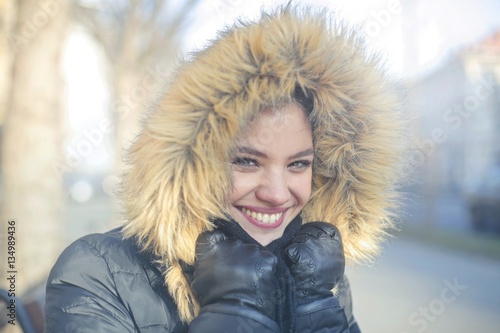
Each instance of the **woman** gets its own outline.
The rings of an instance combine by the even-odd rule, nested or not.
[[[344,258],[354,262],[372,257],[391,222],[396,195],[394,187],[399,175],[402,122],[397,110],[397,101],[376,61],[366,56],[353,35],[334,25],[327,14],[302,11],[287,6],[252,23],[239,23],[222,34],[218,40],[181,67],[172,85],[156,108],[148,117],[142,130],[128,152],[129,168],[123,178],[120,196],[125,209],[127,221],[124,226],[107,233],[85,236],[64,250],[48,280],[45,319],[46,331],[145,332],[361,332],[353,316],[349,286],[344,274]]]

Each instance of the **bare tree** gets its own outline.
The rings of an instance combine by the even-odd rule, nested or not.
[[[1,146],[2,180],[2,257],[4,252],[7,221],[16,221],[16,268],[19,280],[17,293],[21,294],[34,284],[44,279],[61,249],[63,225],[60,220],[64,194],[60,175],[56,174],[55,164],[63,155],[63,107],[64,87],[61,74],[61,59],[65,34],[68,29],[70,6],[103,47],[111,65],[108,73],[113,93],[112,105],[117,143],[119,147],[129,140],[137,123],[140,111],[156,98],[157,91],[162,89],[167,70],[179,47],[179,35],[193,8],[200,0],[189,0],[180,5],[167,1],[150,1],[144,0],[84,2],[21,0],[0,0],[1,17],[0,32],[0,83],[0,114],[5,113]],[[101,7],[82,6],[82,3],[94,3]]]
[[[190,14],[201,0],[187,0],[180,5],[178,1],[154,0],[132,0],[119,2],[110,0],[100,2],[99,7],[82,6],[77,9],[77,15],[104,49],[110,65],[109,78],[113,98],[111,106],[115,128],[115,136],[118,155],[116,160],[119,168],[121,147],[126,146],[133,137],[137,129],[138,121],[141,111],[148,107],[156,98],[158,92],[163,88],[168,69],[172,63],[179,49],[179,39],[181,31],[190,18]]]
[[[24,0],[17,2],[18,11],[9,14],[17,16],[15,29],[7,35],[9,46],[13,53],[13,67],[12,76],[8,78],[11,87],[8,98],[2,141],[2,178],[3,182],[2,221],[2,232],[5,236],[8,221],[14,221],[15,229],[9,234],[15,237],[13,255],[16,261],[10,269],[16,272],[16,295],[20,295],[29,288],[43,280],[60,252],[62,246],[59,235],[61,231],[60,215],[63,199],[63,188],[59,177],[54,173],[53,164],[62,154],[61,138],[62,98],[61,54],[68,23],[68,1],[50,1]],[[1,254],[5,253],[6,245],[2,244]],[[6,279],[2,277],[2,283],[6,283]],[[7,273],[4,268],[1,274]]]

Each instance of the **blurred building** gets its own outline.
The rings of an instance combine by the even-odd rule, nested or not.
[[[500,30],[497,33],[478,44],[464,51],[461,56],[463,62],[468,84],[466,93],[479,101],[477,111],[465,128],[465,148],[466,154],[464,175],[465,179],[465,191],[481,182],[484,176],[489,174],[491,169],[500,167],[500,42]]]
[[[435,224],[439,223],[448,225],[459,224],[466,225],[469,221],[467,196],[488,181],[487,176],[500,166],[500,31],[485,39],[455,54],[439,69],[413,83],[409,89],[410,109],[415,113],[418,130],[417,146],[412,153],[412,173],[417,182],[413,189],[419,199],[418,207],[409,210],[413,219]]]

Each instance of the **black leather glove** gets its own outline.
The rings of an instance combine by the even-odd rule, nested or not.
[[[342,243],[339,231],[335,226],[324,222],[312,222],[303,225],[290,244],[285,250],[285,259],[295,281],[296,286],[297,308],[296,331],[303,333],[323,332],[328,333],[349,333],[350,329],[348,320],[338,298],[334,296],[331,290],[340,282],[344,274],[345,262]]]
[[[332,290],[342,278],[344,274],[345,262],[342,243],[339,231],[336,227],[331,224],[324,222],[311,222],[303,225],[290,244],[285,250],[285,259],[295,280],[296,288],[297,301],[299,305],[313,302],[322,299],[332,297]]]
[[[260,249],[257,245],[244,243],[236,239],[229,238],[220,231],[202,233],[197,240],[196,257],[191,285],[200,303],[201,308],[200,314],[190,326],[190,332],[221,332],[225,330],[234,331],[238,328],[233,325],[244,325],[242,318],[253,321],[251,325],[257,325],[266,327],[262,331],[273,332],[279,329],[275,321],[276,294],[275,285],[275,271],[278,259],[270,252]]]

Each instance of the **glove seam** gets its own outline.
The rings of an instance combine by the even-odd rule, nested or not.
[[[297,309],[297,315],[300,316],[312,313],[323,310],[329,308],[343,308],[340,304],[337,298],[332,297],[322,300],[318,300],[311,303],[300,305]]]
[[[265,326],[274,331],[279,331],[279,326],[274,320],[255,310],[246,308],[242,309],[237,308],[233,305],[219,304],[211,304],[203,307],[200,311],[200,315],[204,313],[217,313],[230,315],[234,315],[253,320]]]

